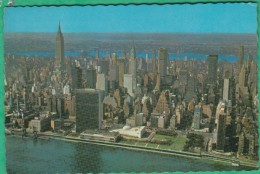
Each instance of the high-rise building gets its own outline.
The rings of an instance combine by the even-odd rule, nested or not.
[[[75,119],[75,114],[76,116],[75,109],[75,96],[66,96],[64,101],[65,103],[65,110],[64,108],[66,116],[67,117],[69,117]]]
[[[133,97],[134,96],[134,92],[136,85],[136,80],[133,76],[133,74],[124,74],[124,87],[127,88],[127,91],[129,95]]]
[[[124,79],[125,69],[125,59],[119,59],[117,60],[118,70],[118,76],[119,86],[122,87],[123,87],[124,83]]]
[[[229,99],[229,86],[230,88],[229,82],[230,74],[228,70],[226,72],[225,70],[224,77],[223,94],[223,100],[227,102]]]
[[[158,66],[158,72],[160,75],[160,77],[165,77],[167,74],[167,70],[168,56],[167,49],[165,48],[160,48],[159,51]]]
[[[71,71],[72,85],[72,89],[75,89],[82,88],[82,70],[79,66],[75,65],[73,67],[72,65]]]
[[[98,49],[96,50],[95,59],[98,60],[99,58],[99,50]]]
[[[240,87],[244,87],[245,85],[246,79],[245,81],[246,77],[246,72],[245,65],[243,64],[240,70],[239,76],[238,83]]]
[[[104,96],[104,91],[100,90],[90,89],[86,88],[88,89],[76,89],[76,132],[79,133],[85,130],[96,130],[101,128],[101,123],[103,116],[103,103],[102,103]]]
[[[135,78],[136,78],[137,65],[136,58],[136,53],[135,46],[134,44],[130,52],[129,68],[129,74],[132,74],[134,79]]]
[[[202,111],[200,106],[198,105],[196,105],[194,109],[194,116],[192,126],[194,129],[200,129],[200,123],[202,115]]]
[[[159,113],[163,114],[161,113],[170,114],[171,112],[171,108],[172,110],[171,106],[169,94],[169,91],[162,91],[157,103],[156,106],[153,111],[155,113]]]
[[[97,89],[105,91],[105,94],[107,94],[108,90],[108,80],[105,74],[97,74],[96,86],[96,90]]]
[[[229,79],[227,78],[224,79],[223,94],[223,99],[224,101],[228,101],[229,99]]]
[[[57,99],[57,114],[60,118],[64,118],[65,116],[65,105],[64,98],[60,97],[58,98]]]
[[[210,55],[207,57],[208,71],[208,84],[212,84],[216,83],[217,79],[217,75],[218,63],[218,55]]]
[[[108,75],[109,69],[109,62],[110,61],[106,60],[103,59],[99,61],[100,71],[102,74]]]
[[[96,82],[97,78],[96,80],[97,76],[96,71],[94,68],[90,68],[86,70],[86,76],[87,84],[87,88],[90,88],[95,89],[96,85]]]
[[[152,54],[152,67],[153,65],[152,70],[153,72],[157,72],[157,68],[156,55],[156,51],[157,50],[153,49]]]
[[[55,65],[58,67],[64,68],[64,40],[63,35],[61,31],[60,23],[59,22],[58,31],[56,37],[56,47],[55,52],[56,50],[55,55]]]
[[[242,67],[244,58],[244,46],[240,46],[238,50],[238,69],[239,67],[238,72],[239,72]]]
[[[217,127],[217,137],[216,148],[217,150],[221,150],[224,151],[225,145],[225,138],[226,124],[225,119],[226,121],[226,114],[220,114],[219,117]]]
[[[118,69],[118,65],[117,64],[113,62],[114,63],[110,64],[109,69],[109,81],[114,81],[118,82],[118,76],[119,78]]]

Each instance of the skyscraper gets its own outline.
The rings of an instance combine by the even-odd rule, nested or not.
[[[118,59],[117,62],[118,68],[118,72],[119,78],[118,76],[119,80],[118,78],[119,84],[120,85],[118,86],[123,87],[124,81],[125,67],[125,59]]]
[[[55,55],[55,63],[56,67],[60,67],[63,68],[64,64],[64,40],[63,35],[61,31],[60,23],[59,21],[58,31],[56,37],[56,47],[55,52],[56,50]]]
[[[216,149],[219,150],[224,151],[225,145],[225,138],[226,124],[225,122],[226,118],[226,114],[220,114],[219,117],[217,125],[217,136]]]
[[[238,69],[239,67],[238,72],[240,72],[241,68],[242,68],[244,56],[244,46],[240,46],[238,50]]]
[[[76,89],[76,132],[79,133],[85,130],[93,130],[100,129],[101,127],[101,123],[103,116],[103,105],[102,103],[104,95],[104,91],[100,90],[90,89],[86,88],[88,89]]]
[[[208,55],[207,59],[208,69],[208,84],[213,84],[217,81],[217,77],[218,61],[218,55]]]
[[[134,43],[130,52],[129,68],[129,74],[132,74],[134,79],[135,78],[136,78],[137,63],[136,62],[136,53],[135,46]]]
[[[87,88],[90,88],[95,89],[96,85],[97,75],[96,70],[94,68],[90,68],[86,70],[86,76],[87,84]]]
[[[105,91],[105,95],[108,91],[108,80],[105,74],[97,74],[96,86],[96,90],[97,89]]]
[[[198,105],[196,105],[194,109],[194,114],[192,126],[194,129],[200,129],[200,123],[202,115],[202,111],[200,106]]]
[[[227,78],[224,79],[223,94],[223,99],[224,101],[228,101],[229,99],[229,79]]]
[[[159,49],[158,68],[158,72],[160,75],[160,77],[165,77],[167,74],[167,70],[168,56],[167,49],[165,48],[161,48]]]
[[[152,66],[153,66],[152,70],[153,72],[157,72],[157,68],[156,55],[156,51],[157,50],[153,49],[152,54]]]
[[[136,85],[136,79],[132,77],[134,76],[131,74],[124,74],[124,87],[127,88],[127,91],[129,95],[133,97],[134,96],[134,92]]]
[[[73,64],[71,71],[72,85],[72,89],[75,89],[82,88],[82,69],[78,66],[75,64]]]

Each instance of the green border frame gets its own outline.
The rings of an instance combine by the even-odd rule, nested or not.
[[[242,2],[249,3],[247,2],[257,3],[257,19],[258,25],[260,22],[260,4],[259,0],[15,0],[15,6],[55,6],[70,5],[68,6],[75,5],[124,5],[131,4],[135,5],[148,4],[180,4],[187,3],[191,4],[200,3],[237,3]],[[4,98],[4,60],[4,48],[3,43],[4,45],[3,39],[4,39],[3,35],[4,17],[4,7],[7,7],[8,0],[0,0],[2,3],[0,7],[0,100],[1,98],[0,107],[0,173],[6,173],[5,162],[5,145],[4,122],[4,103],[2,99]],[[259,62],[260,58],[260,47],[259,42],[257,44],[258,48],[258,52],[257,56]],[[260,172],[255,170],[253,171],[242,171],[238,173],[256,173]],[[258,40],[259,40],[260,28],[259,26],[257,29]],[[220,172],[223,173],[237,173],[237,171],[230,171],[228,172]],[[220,173],[218,172],[201,172],[204,173]],[[259,79],[259,73],[258,76],[258,87],[260,86]],[[258,62],[258,69],[260,67]],[[257,109],[260,109],[259,105]],[[181,173],[180,171],[176,173]],[[192,171],[188,173],[193,173]],[[258,123],[260,123],[259,121],[258,119]],[[258,131],[259,133],[259,128]],[[258,141],[259,143],[259,138]]]

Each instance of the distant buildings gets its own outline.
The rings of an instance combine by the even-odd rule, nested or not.
[[[13,65],[14,56],[7,56],[7,67],[12,66],[12,72],[7,73],[5,80],[6,84],[5,103],[6,113],[14,123],[16,127],[27,125],[37,131],[45,131],[51,128],[56,132],[68,121],[75,123],[76,133],[81,133],[80,138],[113,141],[117,140],[118,134],[106,134],[108,128],[119,130],[121,135],[132,138],[143,138],[145,131],[145,126],[150,127],[149,131],[160,130],[170,132],[176,130],[181,131],[190,131],[202,134],[207,142],[208,148],[222,152],[228,151],[237,152],[237,156],[244,155],[256,156],[258,146],[257,141],[258,100],[257,87],[257,62],[250,55],[248,60],[244,60],[244,46],[239,47],[238,64],[222,61],[218,62],[218,55],[209,55],[206,61],[187,58],[182,59],[169,60],[167,48],[159,48],[157,57],[155,49],[146,47],[144,51],[152,49],[152,60],[147,53],[145,59],[136,56],[136,51],[134,43],[129,53],[123,52],[121,57],[110,51],[105,59],[98,51],[92,56],[82,54],[78,57],[74,57],[64,62],[64,39],[59,25],[56,41],[55,58],[43,59],[32,58],[28,61],[21,56],[16,59],[22,62]],[[30,117],[25,121],[21,115],[21,110],[31,112]],[[44,116],[43,111],[51,113],[53,117]],[[99,134],[94,136],[95,132]]]

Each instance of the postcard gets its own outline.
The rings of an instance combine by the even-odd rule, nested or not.
[[[6,162],[6,173],[92,173],[187,172],[258,171],[259,158],[258,149],[258,87],[257,74],[258,70],[257,47],[257,3],[218,3],[190,4],[186,4],[140,5],[52,6],[14,6],[10,4],[4,8],[4,75],[3,73]]]

